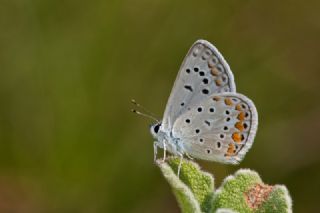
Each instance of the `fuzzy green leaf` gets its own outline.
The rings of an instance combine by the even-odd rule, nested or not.
[[[263,183],[261,179],[257,173],[248,169],[242,169],[236,172],[235,175],[227,177],[220,188],[214,192],[214,186],[213,177],[209,174],[200,170],[199,166],[193,162],[183,159],[179,178],[177,175],[180,160],[179,158],[171,157],[166,162],[158,161],[157,162],[164,176],[171,186],[176,197],[182,212],[187,213],[213,212],[220,213],[271,213],[275,212],[284,213],[288,213],[292,212],[292,204],[288,191],[285,186],[278,185],[272,186]]]
[[[247,169],[245,170],[242,169],[235,173],[235,175],[227,177],[220,188],[216,191],[213,200],[213,207],[211,212],[216,212],[220,208],[227,208],[237,212],[243,213],[260,212],[271,212],[269,213],[276,212],[282,213],[292,212],[291,207],[291,200],[288,193],[287,189],[283,186],[275,185],[277,186],[271,186],[264,184],[258,174],[255,172]]]
[[[222,208],[218,208],[220,209],[217,209],[215,213],[238,213],[230,209]]]
[[[212,212],[214,212],[220,208],[228,208],[240,212],[252,212],[248,205],[246,203],[244,192],[246,191],[255,184],[262,183],[261,179],[257,173],[249,170],[240,170],[233,176],[228,176],[224,181],[221,186],[216,192],[213,199],[213,207]]]
[[[275,185],[267,200],[262,204],[261,208],[259,208],[257,212],[261,213],[284,212],[292,212],[292,201],[288,191],[286,187],[282,185]]]
[[[190,161],[183,159],[181,168],[180,173],[180,177],[177,176],[178,167],[181,159],[172,157],[168,159],[165,163],[161,161],[157,161],[160,168],[164,176],[170,184],[177,199],[182,212],[208,212],[211,207],[211,202],[214,188],[214,184],[213,177],[209,174],[205,172],[201,171],[198,165]]]

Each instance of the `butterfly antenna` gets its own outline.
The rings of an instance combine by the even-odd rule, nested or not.
[[[147,114],[155,118],[158,117],[158,116],[153,113],[149,110],[144,107],[138,103],[133,99],[131,99],[131,103],[140,108],[145,112],[147,112],[144,114]],[[155,119],[158,120],[160,119]]]
[[[131,111],[136,114],[149,118],[157,122],[158,124],[160,121],[151,115],[144,113],[141,112],[134,109],[131,110]]]

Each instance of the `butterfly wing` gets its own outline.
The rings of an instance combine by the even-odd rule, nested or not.
[[[220,53],[212,44],[204,40],[197,40],[192,46],[186,56],[181,66],[169,98],[164,115],[161,128],[164,130],[171,130],[174,122],[178,117],[190,107],[191,107],[196,103],[200,103],[202,100],[215,93],[228,92],[235,92],[236,88],[232,72],[229,67],[229,66]]]
[[[226,163],[236,164],[240,162],[253,143],[257,128],[258,122],[258,117],[256,109],[252,101],[243,95],[235,93],[219,93],[211,96],[189,110],[188,110],[177,119],[172,129],[173,137],[181,139],[183,148],[186,153],[196,158],[201,159]]]

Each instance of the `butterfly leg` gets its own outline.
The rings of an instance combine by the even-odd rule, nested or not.
[[[179,177],[182,164],[183,155],[184,154],[180,153],[179,152],[180,160],[178,168],[178,174],[177,172],[178,177]]]
[[[154,141],[153,145],[154,147],[154,162],[158,161],[157,160],[157,155],[158,147],[163,148],[164,152],[163,150],[163,157],[162,162],[165,162],[166,158],[166,152],[167,148],[166,145],[166,141],[164,141],[161,143],[158,141]]]
[[[185,153],[187,157],[191,160],[193,160],[195,159],[188,154],[189,153]]]
[[[165,162],[166,158],[166,143],[164,140],[163,145],[163,162]]]
[[[156,162],[157,158],[158,142],[159,141],[155,141],[153,144],[154,148],[154,162]]]

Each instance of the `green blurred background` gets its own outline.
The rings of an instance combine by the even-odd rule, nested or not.
[[[210,162],[198,161],[204,169],[213,173],[219,186],[224,177],[241,168],[250,168],[259,172],[265,182],[270,184],[281,183],[286,185],[291,193],[295,212],[319,212],[320,172],[320,106],[320,41],[320,4],[318,0],[296,1],[262,1],[244,0],[214,1],[210,0],[190,1],[154,0],[82,1],[0,0],[0,212],[180,212],[168,185],[153,162],[153,146],[148,127],[149,121],[130,113],[130,99],[134,98],[161,116],[179,67],[188,49],[195,40],[202,38],[213,42],[227,59],[234,73],[238,91],[250,97],[256,104],[259,114],[259,128],[255,143],[240,166],[228,166]]]

